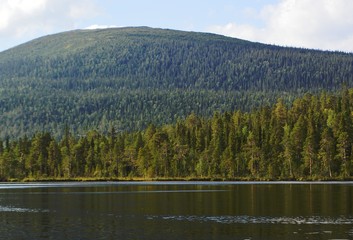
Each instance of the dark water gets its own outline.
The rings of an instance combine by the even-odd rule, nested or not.
[[[197,182],[178,183],[96,183],[0,184],[0,239],[152,239],[272,239],[353,239],[353,183],[313,183],[309,184],[281,183],[208,183]]]

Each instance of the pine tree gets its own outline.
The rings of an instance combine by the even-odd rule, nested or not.
[[[62,158],[61,153],[58,145],[56,141],[52,139],[48,147],[48,162],[49,172],[49,176],[57,177],[61,177],[62,175],[62,168],[61,170]]]
[[[283,164],[282,176],[286,178],[287,177],[293,178],[294,177],[293,168],[293,160],[295,152],[294,149],[293,144],[291,140],[291,130],[289,125],[287,123],[284,128],[284,135],[282,143],[283,145],[284,150],[283,153],[283,158],[285,162]]]
[[[321,162],[322,169],[320,175],[327,178],[327,174],[331,179],[333,175],[332,172],[332,166],[336,153],[335,144],[336,146],[335,141],[332,130],[328,127],[326,127],[322,133],[320,143],[320,148],[318,154],[319,159]]]
[[[262,160],[261,157],[261,151],[259,147],[258,147],[253,133],[250,131],[245,145],[243,147],[244,154],[248,163],[248,168],[253,177],[259,177],[260,173],[260,165]]]
[[[302,153],[304,162],[304,166],[308,169],[310,178],[313,177],[315,165],[318,163],[316,163],[317,157],[317,144],[316,139],[314,126],[312,121],[309,121],[308,129],[307,132],[307,136],[305,140]]]
[[[269,168],[268,171],[271,178],[276,178],[280,175],[281,169],[280,169],[284,160],[282,159],[283,155],[283,147],[282,143],[284,135],[284,127],[287,122],[287,110],[283,102],[283,99],[278,99],[277,103],[273,109],[271,116],[270,127],[270,136],[269,143],[271,147]]]

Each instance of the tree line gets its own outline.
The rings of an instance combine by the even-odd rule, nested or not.
[[[353,171],[353,111],[353,89],[345,89],[339,94],[322,93],[318,95],[307,94],[303,97],[296,99],[289,107],[279,98],[276,104],[255,109],[250,112],[215,112],[212,118],[205,118],[192,113],[183,120],[179,120],[174,124],[158,126],[151,124],[143,131],[123,132],[111,127],[109,133],[103,134],[96,130],[89,130],[86,134],[78,136],[73,134],[68,125],[62,138],[58,141],[49,132],[39,132],[30,137],[23,137],[17,140],[4,139],[0,144],[0,178],[4,180],[9,179],[77,178],[81,177],[94,178],[203,178],[242,179],[267,179],[271,180],[292,179],[302,180],[311,179],[347,179],[352,177]]]

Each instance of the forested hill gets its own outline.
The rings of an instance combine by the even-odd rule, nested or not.
[[[179,118],[183,118],[192,112],[204,116],[211,116],[213,112],[238,109],[249,110],[256,106],[273,103],[280,96],[289,101],[300,94],[322,90],[334,91],[341,88],[343,83],[351,87],[353,80],[353,54],[281,47],[251,42],[212,34],[187,32],[140,27],[142,28],[122,28],[99,30],[81,30],[62,33],[40,38],[0,53],[0,137],[17,137],[22,135],[44,130],[50,131],[59,136],[64,125],[68,125],[74,132],[80,133],[92,128],[105,132],[112,126],[119,130],[131,130],[142,129],[152,122],[158,124],[175,122]]]

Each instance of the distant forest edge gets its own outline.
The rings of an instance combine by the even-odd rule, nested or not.
[[[0,138],[9,137],[13,139],[43,131],[51,132],[53,138],[60,139],[64,134],[65,125],[69,126],[73,134],[82,134],[95,128],[102,134],[108,133],[111,126],[120,131],[135,131],[145,129],[150,122],[158,126],[175,123],[179,119],[184,119],[192,112],[201,117],[211,117],[215,111],[224,112],[231,112],[235,110],[249,111],[257,107],[274,104],[278,97],[282,97],[285,103],[291,104],[295,98],[301,97],[306,93],[318,93],[324,90],[330,92],[338,91],[345,84],[349,87],[353,87],[353,54],[349,53],[316,51],[307,49],[288,48],[262,44],[212,34],[187,32],[141,27],[143,28],[123,28],[99,30],[83,30],[67,32],[43,37],[0,53]]]
[[[26,137],[15,140],[8,139],[0,143],[0,176],[1,180],[90,178],[97,179],[149,179],[153,178],[172,179],[221,179],[284,180],[314,180],[353,179],[353,89],[344,89],[337,95],[322,92],[318,95],[307,94],[301,98],[295,99],[291,107],[286,107],[281,98],[271,107],[263,107],[247,112],[240,111],[220,113],[216,112],[210,119],[192,114],[174,124],[157,127],[151,124],[144,131],[126,132],[118,132],[112,127],[109,133],[104,135],[95,130],[88,131],[84,136],[73,135],[66,127],[63,139],[57,140],[48,132],[38,132],[31,138]]]

